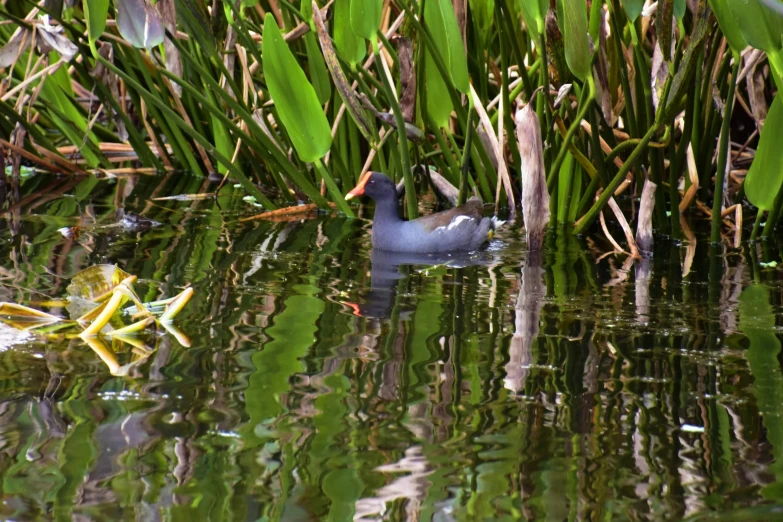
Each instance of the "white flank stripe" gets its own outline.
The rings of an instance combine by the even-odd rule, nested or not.
[[[453,228],[457,227],[463,220],[473,221],[473,218],[472,218],[468,216],[457,216],[448,226],[448,230],[450,230]]]
[[[144,47],[146,48],[148,47],[149,35],[149,29],[150,25],[149,16],[149,12],[145,10],[145,16],[144,37]]]

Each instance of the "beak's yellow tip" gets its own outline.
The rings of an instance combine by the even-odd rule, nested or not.
[[[355,197],[354,194],[349,193],[345,196],[345,200],[347,201],[353,199]]]

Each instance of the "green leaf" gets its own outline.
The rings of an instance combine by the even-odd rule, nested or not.
[[[425,81],[419,87],[424,89],[426,100],[426,110],[434,122],[441,128],[445,128],[449,125],[449,120],[453,107],[448,88],[444,79],[437,68],[436,63],[430,52],[425,50],[424,64],[425,70]]]
[[[622,0],[622,4],[627,16],[631,22],[635,22],[641,13],[643,9],[644,4],[644,0]]]
[[[85,20],[88,31],[89,44],[94,54],[98,52],[95,47],[95,42],[102,34],[105,28],[106,22],[108,15],[109,0],[85,0],[83,4],[85,15]]]
[[[447,127],[453,107],[446,83],[436,65],[435,59],[427,49],[425,55],[425,85],[421,85],[426,91],[427,109],[434,122],[441,127]],[[450,52],[448,46],[449,45],[439,0],[428,0],[424,5],[424,21],[438,52],[444,61],[446,68],[450,70],[449,64]]]
[[[336,0],[334,8],[334,38],[335,44],[343,59],[353,66],[360,62],[365,58],[367,50],[366,44],[363,38],[358,37],[351,27],[350,14],[351,0]]]
[[[730,48],[735,55],[747,47],[747,44],[739,28],[737,21],[734,17],[729,7],[728,0],[709,0],[709,4],[715,15],[718,21],[721,31],[726,38]]]
[[[469,92],[469,83],[467,67],[467,60],[463,42],[452,5],[450,0],[428,0],[424,7],[424,19],[427,29],[430,33],[437,49],[444,61],[454,86],[461,92],[465,93]]]
[[[478,28],[482,35],[488,37],[494,21],[494,0],[469,0],[470,15]]]
[[[745,40],[750,46],[769,52],[780,51],[783,34],[783,15],[772,10],[758,0],[727,0],[729,8],[734,17]]]
[[[529,31],[533,31],[537,41],[541,34],[543,34],[545,29],[545,17],[550,3],[546,0],[517,0],[517,6],[524,20]],[[479,3],[481,0],[477,0]]]
[[[673,12],[678,21],[682,21],[686,11],[687,6],[686,4],[686,0],[674,0]]]
[[[783,101],[778,94],[772,103],[763,128],[756,154],[744,182],[746,195],[751,203],[762,210],[771,210],[776,196],[783,185],[783,149],[780,145],[780,136],[783,136]]]
[[[365,39],[373,41],[377,39],[376,33],[381,23],[383,0],[351,0],[350,13],[351,25],[354,33],[358,36]]]
[[[221,154],[227,158],[231,158],[234,153],[234,145],[228,133],[220,120],[213,115],[211,116],[212,128],[215,147]],[[218,169],[221,174],[226,174],[228,171],[228,166],[219,161]]]
[[[424,6],[424,21],[438,52],[443,59],[448,70],[453,84],[461,92],[465,93],[469,92],[469,79],[467,69],[466,55],[463,43],[452,6],[449,0],[428,0]],[[425,50],[425,89],[427,104],[427,110],[434,122],[441,127],[446,127],[453,108],[446,81],[441,75],[430,52]]]
[[[566,63],[573,74],[579,79],[583,81],[590,75],[591,57],[588,39],[588,28],[586,4],[583,0],[563,0],[563,18],[562,25],[565,47]]]
[[[157,9],[152,5],[144,0],[117,0],[116,7],[117,26],[123,38],[138,48],[152,49],[163,42],[164,32],[162,22]]]
[[[558,200],[557,207],[557,220],[559,224],[565,224],[569,222],[569,207],[568,202],[572,195],[569,190],[574,173],[572,168],[573,156],[569,151],[561,164],[558,174],[558,185],[557,196]],[[576,208],[579,205],[571,205]]]
[[[326,104],[331,98],[331,85],[328,71],[319,47],[316,36],[313,32],[309,32],[304,36],[306,48],[310,77],[320,103],[322,105]]]
[[[312,7],[311,0],[301,0],[300,5],[300,12],[305,21],[309,23],[312,18]]]
[[[767,53],[768,60],[778,89],[778,92],[783,91],[783,50]]]
[[[603,19],[603,13],[602,9],[603,5],[603,0],[593,0],[591,7],[589,21],[589,33],[593,42],[598,42],[600,37],[600,25]]]
[[[448,65],[450,74],[455,87],[461,92],[465,94],[469,93],[469,78],[467,66],[467,57],[464,44],[451,0],[439,0],[441,19],[443,24],[447,48],[445,52],[441,51],[441,56],[448,56]],[[427,3],[437,3],[431,1]]]
[[[284,40],[273,16],[267,12],[264,24],[262,42],[263,70],[269,92],[275,104],[281,121],[302,161],[312,162],[323,157],[329,150],[332,140],[329,124],[322,110],[315,91]]]

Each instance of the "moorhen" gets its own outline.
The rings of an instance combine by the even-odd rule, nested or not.
[[[495,228],[502,223],[494,218],[483,217],[483,205],[479,197],[472,197],[463,205],[441,212],[407,221],[400,218],[398,211],[398,194],[394,182],[382,173],[369,171],[360,178],[358,185],[346,195],[345,200],[364,195],[371,197],[376,203],[372,232],[373,247],[385,251],[427,254],[442,252],[475,251],[491,237]]]

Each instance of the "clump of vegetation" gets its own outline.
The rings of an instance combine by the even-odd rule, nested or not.
[[[67,289],[68,297],[64,303],[49,303],[50,306],[61,304],[67,309],[72,319],[67,319],[17,303],[0,303],[0,321],[21,330],[41,335],[68,335],[73,329],[82,329],[77,335],[89,345],[107,364],[114,375],[124,374],[128,369],[127,365],[122,368],[104,343],[101,338],[110,338],[114,341],[131,345],[142,360],[146,359],[154,351],[138,339],[139,335],[156,328],[172,334],[184,345],[190,345],[190,340],[173,325],[172,321],[190,300],[194,293],[192,287],[171,298],[151,303],[142,303],[132,287],[137,278],[112,265],[95,265],[76,273]],[[132,307],[121,309],[129,301],[133,303]],[[131,318],[131,324],[127,324],[125,317]]]
[[[552,224],[587,234],[609,204],[621,226],[630,221],[613,201],[621,193],[641,195],[647,183],[654,230],[681,237],[681,215],[693,211],[711,218],[713,243],[733,229],[735,244],[741,239],[743,216],[755,219],[751,238],[773,233],[783,207],[783,149],[776,144],[783,130],[783,103],[776,94],[783,83],[783,4],[778,0],[592,0],[334,0],[330,2],[273,0],[209,3],[202,0],[142,0],[65,2],[53,0],[38,6],[20,2],[2,2],[0,33],[0,124],[5,172],[18,177],[23,160],[53,171],[75,174],[116,169],[130,162],[135,167],[160,170],[180,168],[232,177],[269,211],[304,202],[353,214],[343,197],[367,168],[404,180],[407,216],[417,216],[416,175],[434,166],[465,197],[470,191],[513,211],[520,202],[528,142],[516,141],[515,111],[531,103],[539,121]]]

